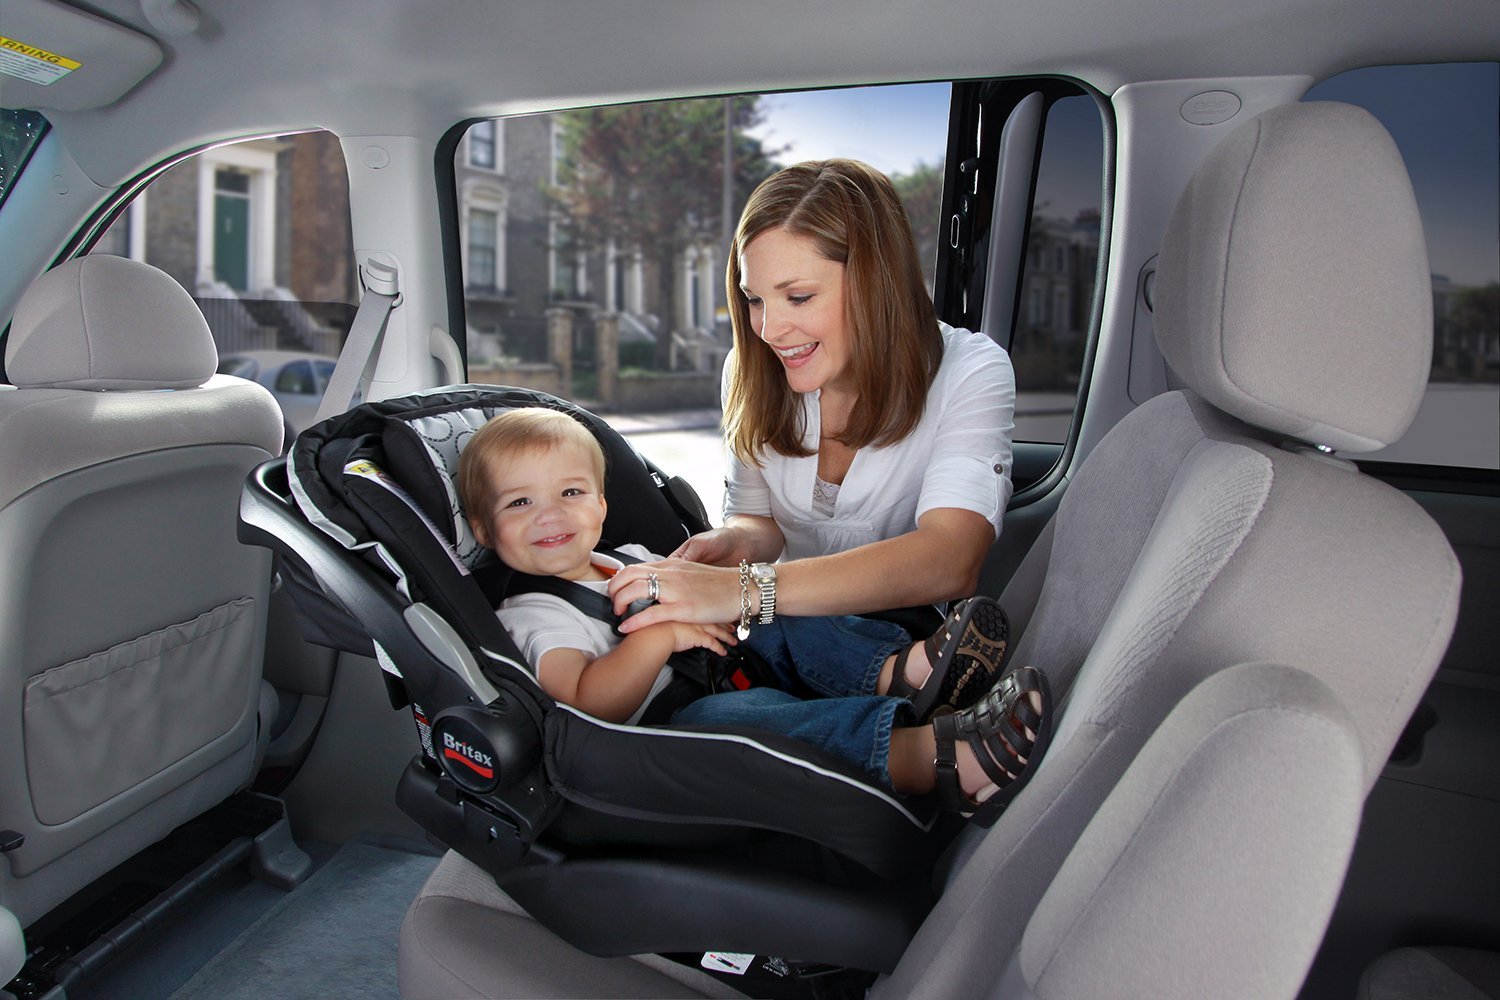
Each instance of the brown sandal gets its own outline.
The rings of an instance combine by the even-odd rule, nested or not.
[[[906,661],[915,645],[906,647],[897,654],[887,695],[909,699],[918,720],[925,723],[935,715],[964,709],[974,704],[994,685],[1005,657],[1009,632],[1008,619],[1000,605],[989,597],[977,596],[963,600],[956,605],[940,630],[922,642],[933,671],[921,688],[914,687],[904,678]]]
[[[1051,692],[1045,675],[1028,665],[1006,673],[997,686],[971,708],[933,719],[936,749],[937,790],[944,808],[959,812],[978,824],[989,827],[1029,780],[1050,740],[1052,716]],[[960,739],[967,743],[996,790],[981,801],[964,794],[959,780],[955,743]],[[1029,694],[1037,691],[1043,706],[1039,715],[1031,706]]]

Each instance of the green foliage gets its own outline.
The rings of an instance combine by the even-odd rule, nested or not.
[[[891,175],[892,182],[902,200],[913,231],[919,257],[925,273],[931,276],[934,272],[937,252],[944,179],[944,160],[940,158],[934,165],[921,162],[909,173]]]
[[[563,219],[570,246],[595,250],[613,242],[618,248],[639,248],[656,281],[660,299],[655,308],[664,317],[676,316],[675,263],[689,246],[721,241],[724,225],[724,137],[727,112],[731,141],[729,225],[733,224],[754,186],[776,169],[769,152],[745,131],[759,122],[757,95],[722,99],[670,101],[580,110],[559,115],[563,156],[558,171],[558,184],[547,189],[550,200]],[[661,338],[655,353],[657,366],[665,365],[667,338]]]

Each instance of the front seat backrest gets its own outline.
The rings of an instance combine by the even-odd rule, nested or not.
[[[69,261],[38,277],[18,304],[6,348],[6,371],[14,386],[0,391],[0,635],[6,636],[0,671],[0,825],[26,838],[0,862],[0,902],[27,925],[95,878],[248,782],[254,754],[270,568],[268,553],[236,541],[235,515],[239,490],[248,471],[279,451],[283,427],[279,409],[266,388],[214,372],[218,354],[204,318],[185,289],[155,267],[119,257],[89,256]]]
[[[1403,163],[1389,135],[1367,112],[1346,105],[1311,103],[1280,107],[1242,125],[1209,154],[1178,201],[1163,240],[1156,282],[1156,333],[1167,360],[1189,388],[1156,396],[1121,421],[1086,458],[1050,524],[1002,597],[1020,634],[1013,657],[1048,671],[1064,708],[1051,746],[1031,784],[987,835],[967,830],[954,851],[942,896],[890,978],[876,985],[872,997],[989,995],[1032,910],[1092,815],[1165,714],[1204,678],[1235,663],[1275,661],[1305,671],[1324,682],[1349,714],[1363,754],[1365,792],[1372,785],[1440,659],[1456,619],[1459,567],[1441,531],[1415,503],[1332,453],[1379,448],[1402,435],[1425,389],[1431,345],[1430,280],[1420,222]],[[1327,836],[1352,837],[1354,830],[1329,827]]]

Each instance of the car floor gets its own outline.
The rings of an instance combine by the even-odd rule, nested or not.
[[[316,865],[311,875],[289,893],[257,881],[243,865],[224,874],[93,975],[68,990],[69,1000],[197,1000],[201,998],[396,997],[396,938],[406,909],[437,862],[440,853],[428,845],[390,837],[359,838],[342,845],[302,843]]]

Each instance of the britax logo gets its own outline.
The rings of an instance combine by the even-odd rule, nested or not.
[[[459,761],[486,779],[492,779],[494,775],[493,768],[493,758],[447,732],[442,734],[445,757]]]

